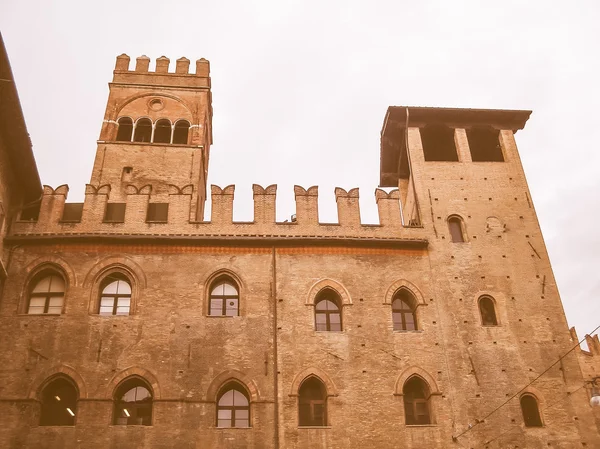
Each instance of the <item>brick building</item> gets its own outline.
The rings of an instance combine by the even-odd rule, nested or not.
[[[121,55],[117,60],[91,177],[83,203],[67,203],[68,186],[44,187],[42,198],[15,218],[5,239],[6,273],[0,305],[0,414],[3,418],[0,448],[354,448],[367,444],[379,448],[481,447],[558,448],[600,447],[598,412],[589,407],[588,371],[582,370],[567,323],[516,147],[514,133],[525,126],[529,111],[389,107],[381,134],[381,183],[395,190],[375,189],[380,225],[361,225],[358,189],[335,188],[339,224],[318,223],[318,187],[295,187],[296,215],[290,222],[275,222],[276,186],[254,185],[254,221],[233,222],[234,186],[211,186],[212,220],[203,222],[212,131],[211,89],[208,60],[199,59],[192,74],[189,60],[180,58],[171,73],[167,57],[157,59],[155,72],[149,72],[149,58],[140,57],[131,71],[129,57]],[[557,366],[544,371],[566,353]]]

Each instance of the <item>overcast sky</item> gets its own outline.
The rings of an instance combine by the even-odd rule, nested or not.
[[[333,187],[360,187],[362,222],[378,222],[373,192],[378,183],[380,130],[388,105],[528,109],[535,111],[524,130],[517,133],[517,142],[570,325],[576,326],[581,337],[600,324],[600,233],[594,228],[599,222],[600,154],[598,140],[600,9],[599,1],[406,1],[311,1],[99,1],[1,0],[0,22],[43,183],[53,186],[69,183],[69,201],[81,201],[91,170],[116,55],[127,53],[133,60],[144,53],[153,59],[165,54],[173,62],[181,56],[210,59],[213,90],[214,132],[209,181],[220,186],[236,183],[235,220],[252,220],[251,184],[278,184],[278,220],[294,214],[293,185],[319,185],[321,221],[337,221]]]

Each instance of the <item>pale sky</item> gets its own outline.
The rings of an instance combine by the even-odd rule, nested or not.
[[[214,116],[209,183],[220,185],[236,184],[235,220],[252,220],[251,184],[278,184],[278,219],[282,220],[294,213],[293,185],[319,185],[321,221],[337,221],[333,187],[360,188],[362,222],[378,222],[373,192],[378,183],[380,130],[388,105],[526,109],[534,111],[524,130],[517,133],[517,142],[570,326],[576,326],[581,337],[600,324],[600,277],[595,269],[600,263],[600,233],[594,229],[600,210],[597,194],[600,186],[600,154],[597,141],[600,67],[600,3],[596,1],[406,1],[312,1],[107,1],[1,0],[0,22],[43,183],[55,187],[66,182],[70,187],[69,201],[81,201],[90,175],[116,55],[127,53],[133,60],[144,53],[153,60],[164,54],[174,63],[181,55],[193,60],[203,57],[211,61]]]

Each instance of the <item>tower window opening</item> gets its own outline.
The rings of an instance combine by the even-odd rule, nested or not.
[[[171,132],[172,130],[170,121],[166,119],[161,119],[156,122],[155,126],[153,142],[156,143],[171,143]]]
[[[299,398],[299,426],[315,426],[322,427],[327,425],[327,395],[325,387],[321,381],[314,377],[310,377],[303,382],[298,392]]]
[[[64,206],[61,222],[69,222],[76,223],[81,221],[83,210],[83,203],[65,203]]]
[[[107,203],[106,205],[104,217],[103,222],[108,223],[123,223],[125,220],[125,215],[126,203]]]
[[[459,161],[454,139],[454,129],[441,125],[429,125],[420,129],[425,161]]]
[[[463,224],[461,218],[457,216],[453,216],[448,219],[448,224],[449,230],[451,237],[452,243],[460,243],[465,242],[463,227]]]
[[[40,276],[33,284],[29,295],[28,314],[61,314],[63,308],[63,304],[65,292],[65,281],[58,273],[52,272],[48,272]]]
[[[482,325],[487,326],[497,326],[498,324],[495,309],[494,302],[491,297],[486,296],[480,297],[479,304],[480,313],[481,315]]]
[[[401,289],[394,297],[392,304],[393,329],[396,331],[413,331],[417,329],[417,323],[414,305],[416,301],[411,293],[405,289]]]
[[[136,142],[145,142],[150,143],[152,135],[152,122],[148,119],[144,118],[138,120],[135,125],[134,138],[133,140]]]
[[[168,209],[169,203],[149,203],[148,205],[146,221],[148,222],[163,223],[168,223]]]
[[[427,383],[419,377],[415,376],[407,381],[403,388],[405,415],[405,423],[408,425],[418,425],[431,424],[430,403],[430,392]]]
[[[542,427],[543,425],[541,418],[537,399],[533,395],[529,394],[525,394],[520,398],[520,403],[524,421],[526,427]]]
[[[217,402],[217,427],[222,428],[246,428],[250,427],[250,405],[248,397],[241,387],[235,384],[230,384],[224,388]]]
[[[108,276],[103,282],[100,296],[99,311],[99,315],[129,315],[131,303],[131,285],[124,275],[114,274]]]
[[[337,293],[329,289],[327,289],[318,295],[315,305],[315,330],[320,331],[342,331],[342,317],[340,305],[340,300]]]
[[[43,390],[41,396],[41,407],[40,426],[73,426],[75,423],[75,418],[77,411],[77,405],[78,395],[77,390],[73,384],[67,379],[62,377],[58,377],[47,385]]]
[[[120,385],[115,394],[114,403],[113,423],[117,425],[141,425],[150,426],[152,422],[152,410],[153,406],[152,399],[152,394],[149,386],[141,379],[134,377],[125,381]]]
[[[239,291],[235,282],[228,277],[221,277],[214,282],[211,286],[209,313],[210,316],[239,316]]]
[[[118,119],[118,129],[117,134],[116,141],[120,141],[131,142],[132,138],[133,130],[133,122],[131,118],[127,117],[122,117]]]
[[[499,135],[499,131],[491,128],[473,128],[466,130],[471,156],[472,162],[504,162],[504,158],[500,144]]]
[[[185,145],[188,144],[188,136],[190,125],[190,123],[185,120],[179,120],[175,125],[173,136],[173,144],[181,144]]]

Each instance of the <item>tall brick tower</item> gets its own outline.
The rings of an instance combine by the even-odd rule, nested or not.
[[[149,72],[150,58],[143,56],[137,58],[135,70],[129,70],[130,57],[123,53],[117,60],[109,95],[90,184],[97,186],[110,185],[112,201],[124,199],[129,185],[151,185],[153,197],[168,195],[169,185],[192,191],[192,203],[190,213],[190,220],[201,220],[203,216],[210,145],[212,141],[212,120],[211,87],[208,61],[204,59],[196,60],[196,74],[189,73],[190,61],[185,58],[177,59],[174,73],[169,72],[169,59],[163,56],[157,59],[155,72]]]

